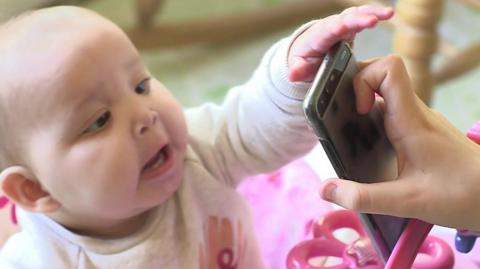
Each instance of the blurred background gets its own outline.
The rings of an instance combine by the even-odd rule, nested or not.
[[[167,86],[185,107],[195,106],[205,102],[221,102],[228,89],[246,81],[250,76],[266,50],[279,39],[286,36],[303,23],[336,13],[350,5],[364,3],[370,1],[340,0],[66,0],[62,1],[44,0],[0,0],[0,21],[4,21],[26,10],[55,5],[68,4],[81,6],[94,10],[113,21],[126,31],[140,51],[152,74]],[[465,132],[480,118],[480,20],[480,0],[397,0],[376,1],[393,7],[403,2],[403,14],[420,17],[418,24],[425,24],[420,11],[428,13],[427,3],[434,3],[434,10],[441,10],[436,27],[439,37],[437,53],[431,55],[431,70],[453,68],[462,74],[436,84],[428,102],[430,106],[444,114],[455,126]],[[331,206],[319,200],[316,190],[318,182],[301,163],[293,166],[296,170],[286,169],[272,175],[263,176],[254,183],[247,182],[240,191],[252,202],[264,254],[270,258],[270,268],[284,268],[284,256],[291,246],[305,236],[305,224],[320,213],[330,210]],[[394,53],[394,37],[392,23],[382,23],[378,27],[363,32],[357,36],[354,49],[358,60]],[[322,152],[311,155],[306,159],[321,178],[331,175],[332,170]],[[280,191],[271,185],[272,178],[290,182]],[[403,49],[410,50],[414,54],[422,50],[422,45],[416,47],[403,40]],[[408,36],[418,36],[423,30],[405,27]],[[274,215],[277,208],[283,208],[284,213]],[[282,191],[290,195],[288,200],[281,197]],[[294,231],[287,235],[285,240],[285,230]],[[264,203],[267,195],[270,204]],[[262,231],[271,232],[266,236]],[[467,53],[459,56],[466,49]],[[409,5],[417,7],[409,9]]]
[[[320,0],[239,0],[235,1],[221,0],[160,0],[158,9],[149,8],[141,14],[138,7],[140,2],[147,6],[156,0],[71,0],[59,1],[47,0],[0,0],[0,20],[3,21],[25,10],[51,5],[68,4],[80,5],[94,10],[110,19],[128,31],[142,24],[147,25],[144,29],[162,26],[164,35],[158,34],[155,42],[150,42],[139,33],[135,39],[151,72],[171,90],[184,106],[194,106],[207,101],[220,102],[229,88],[245,81],[251,74],[265,51],[280,38],[287,35],[298,26],[312,18],[319,18],[341,10],[345,4],[366,1]],[[437,86],[429,105],[445,114],[461,131],[466,131],[476,120],[480,120],[480,68],[477,67],[464,75]],[[439,5],[444,2],[443,14],[438,24],[438,32],[448,45],[460,50],[475,41],[480,41],[480,12],[478,0],[438,0]],[[358,60],[393,53],[391,26],[381,25],[377,28],[360,33],[355,41],[355,51]],[[445,61],[445,55],[437,54],[433,58],[433,67],[440,65]],[[384,3],[394,6],[397,1],[383,1]],[[150,17],[148,22],[141,22],[140,17]],[[197,34],[206,36],[204,40],[193,33],[198,29]],[[204,30],[210,26],[211,30]]]

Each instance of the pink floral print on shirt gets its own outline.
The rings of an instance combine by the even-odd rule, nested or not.
[[[199,247],[199,269],[233,269],[242,268],[241,264],[244,257],[245,249],[246,246],[241,224],[239,221],[235,228],[229,219],[210,216],[204,232],[205,240],[205,244],[201,243]]]
[[[7,207],[10,203],[10,219],[13,224],[17,225],[17,220],[16,213],[15,204],[11,203],[9,199],[8,198],[4,196],[0,196],[0,210]]]

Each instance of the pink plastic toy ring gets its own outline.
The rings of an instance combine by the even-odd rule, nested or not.
[[[291,250],[287,258],[287,269],[319,269],[323,268],[338,269],[380,269],[384,267],[380,261],[358,217],[353,211],[343,210],[337,210],[329,213],[314,224],[313,229],[314,238],[300,243]],[[415,261],[412,268],[419,269],[432,269],[437,268],[448,269],[453,268],[454,259],[452,250],[445,242],[438,238],[430,236],[423,243],[417,251],[430,258]],[[408,268],[417,254],[416,249],[407,251],[409,238],[413,238],[415,242],[421,239],[423,241],[422,235],[412,237],[412,231],[417,230],[426,235],[430,229],[431,225],[415,220],[404,232],[403,238],[400,239],[405,247],[398,249],[392,264],[387,263],[388,268]],[[343,228],[350,228],[358,233],[359,238],[350,244],[346,244],[339,240],[334,236],[334,232]],[[313,265],[310,260],[317,257],[333,257],[340,258],[341,262],[333,266]]]

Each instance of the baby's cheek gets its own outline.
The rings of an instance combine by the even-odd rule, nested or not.
[[[133,184],[132,182],[138,175],[138,160],[132,157],[138,155],[131,152],[118,150],[124,148],[124,149],[129,147],[125,145],[110,148],[100,148],[89,151],[89,153],[81,156],[77,156],[78,164],[82,163],[80,172],[79,170],[77,175],[81,175],[82,179],[80,179],[83,183],[88,185],[92,192],[109,192],[107,193],[117,192],[127,184]]]
[[[136,185],[140,175],[139,159],[132,157],[138,154],[126,153],[124,154],[119,154],[111,156],[110,161],[104,164],[101,170],[99,171],[100,175],[99,177],[102,182],[103,188],[119,189],[130,188]]]
[[[173,142],[178,149],[182,151],[186,149],[186,146],[188,142],[188,133],[186,121],[183,111],[180,106],[170,111],[177,111],[177,113],[172,113],[167,120],[169,123],[167,128],[170,136]]]

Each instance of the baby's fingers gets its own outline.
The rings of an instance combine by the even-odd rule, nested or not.
[[[379,20],[385,20],[391,18],[393,15],[393,9],[389,7],[374,6],[366,5],[367,6],[352,7],[346,10],[340,14],[340,22],[331,22],[338,25],[343,24],[347,32],[348,30],[348,35],[353,35],[365,29],[370,28],[375,26]],[[345,35],[341,31],[340,34]],[[345,29],[339,29],[344,31]]]
[[[321,63],[321,59],[317,57],[296,57],[293,61],[293,65],[290,67],[289,78],[292,81],[312,81]]]
[[[356,14],[354,13],[363,14],[374,15],[380,19],[382,20],[389,19],[393,14],[393,10],[391,7],[387,7],[374,5],[364,5],[362,6],[349,8],[343,11],[342,14]]]
[[[393,9],[389,7],[372,6],[368,6],[354,7],[350,8],[337,15],[333,15],[318,21],[297,38],[293,44],[289,53],[288,61],[290,66],[289,79],[292,81],[310,81],[314,76],[324,56],[333,45],[342,39],[352,43],[356,33],[376,25],[378,21],[390,18],[393,14]]]
[[[308,57],[318,56],[322,57],[329,50],[331,46],[341,40],[353,41],[355,34],[365,29],[373,27],[377,24],[378,21],[390,18],[393,14],[393,9],[389,7],[371,6],[362,6],[347,9],[338,15],[330,16],[320,21],[305,32],[304,44],[301,44],[295,52],[295,56]]]

